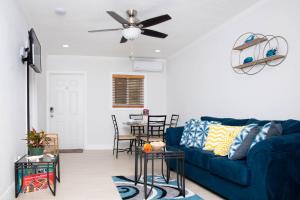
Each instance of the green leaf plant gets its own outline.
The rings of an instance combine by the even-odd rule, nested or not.
[[[23,139],[27,141],[27,144],[28,148],[42,148],[46,145],[48,144],[49,138],[47,138],[45,132],[43,131],[38,132],[33,128],[28,134],[26,139]]]

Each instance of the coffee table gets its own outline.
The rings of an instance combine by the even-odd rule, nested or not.
[[[33,161],[28,160],[28,155],[25,155],[15,162],[15,197],[17,198],[23,187],[24,171],[26,169],[32,169],[37,172],[37,171],[41,169],[45,169],[47,174],[47,184],[50,190],[54,197],[56,194],[56,181],[60,182],[60,167],[59,154],[57,154],[52,157],[45,155],[42,157]],[[49,170],[51,167],[53,170],[53,189],[50,185],[50,183]],[[19,177],[19,172],[21,175],[21,177]]]
[[[142,174],[142,170],[144,173],[144,196],[146,200],[151,193],[154,186],[154,160],[161,160],[161,169],[162,177],[165,179],[166,183],[169,183],[170,176],[170,172],[169,163],[172,160],[176,162],[176,167],[175,171],[177,179],[177,186],[180,193],[182,195],[185,197],[185,186],[184,163],[184,152],[181,150],[174,147],[167,146],[161,150],[157,151],[145,152],[142,147],[136,147],[135,156],[135,185],[140,181]],[[147,167],[149,160],[151,163],[151,176],[152,176],[151,180],[150,189],[147,193],[148,179],[148,172]],[[164,160],[166,163],[166,176],[164,173]],[[144,165],[143,163],[144,160]]]

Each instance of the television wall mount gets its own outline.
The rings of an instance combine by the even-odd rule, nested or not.
[[[27,47],[22,47],[20,50],[21,60],[23,64],[28,61],[28,53],[30,49]]]

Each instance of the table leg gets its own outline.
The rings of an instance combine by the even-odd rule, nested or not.
[[[166,162],[167,167],[166,165],[167,169],[167,183],[169,183],[170,177],[170,164],[168,159],[166,160],[167,164]]]
[[[151,184],[151,188],[148,195],[150,195],[154,186],[154,158],[152,155],[152,167],[151,165],[152,169],[152,175],[151,180],[152,178]]]
[[[53,163],[53,167],[54,169],[53,174],[54,172],[54,179],[53,177],[54,184],[53,182],[54,186],[54,189],[52,189],[50,183],[49,168],[49,162],[47,165],[47,183],[50,190],[54,197],[56,194],[56,167],[55,163]]]
[[[143,162],[142,163],[143,159],[143,156],[141,151],[139,152],[140,156],[140,167],[139,168],[140,170],[138,178],[138,182],[141,178],[142,174],[142,170]]]
[[[182,160],[180,159],[178,159],[179,167],[178,173],[179,175],[179,183],[180,189],[179,187],[181,195],[183,195],[183,184],[182,180],[183,182],[182,175]]]
[[[169,160],[167,159],[163,159],[162,157],[161,161],[162,161],[161,171],[162,169],[162,176],[166,183],[168,184],[169,182],[169,173],[168,164]],[[164,162],[166,162],[166,166],[167,170],[166,172],[166,176],[165,177],[164,170]]]
[[[161,172],[162,176],[166,182],[166,179],[164,173],[164,166],[163,168],[164,163],[164,159],[161,159]]]
[[[136,148],[135,150],[135,180],[134,178],[135,182],[135,185],[137,185],[137,180],[138,182],[137,178],[138,164],[138,153]]]
[[[168,159],[167,172],[167,178],[169,184],[170,178],[170,162]]]
[[[147,157],[146,159],[147,155],[145,153],[144,155],[144,196],[146,200],[147,198]]]
[[[185,168],[184,164],[185,166],[184,159],[183,157],[182,162],[182,172],[183,186],[183,197],[185,197],[185,169],[183,168]]]
[[[19,187],[19,183],[18,170],[18,166],[19,168],[18,164],[15,164],[15,198],[17,198],[20,192]],[[20,180],[23,181],[23,178]]]
[[[53,163],[53,176],[54,184],[53,182],[54,186],[54,197],[56,194],[56,185],[57,181],[56,176],[56,171],[57,163]]]
[[[178,168],[180,168],[179,164],[179,160],[177,158],[176,161],[176,176],[177,180],[176,178],[177,182],[177,186],[180,191],[180,179],[179,175],[180,173],[180,169]]]
[[[60,158],[58,153],[57,158],[57,172],[58,176],[57,179],[59,183],[60,181]]]

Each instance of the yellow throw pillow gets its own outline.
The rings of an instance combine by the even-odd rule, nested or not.
[[[221,143],[223,147],[224,146],[223,144],[227,142],[224,142],[229,134],[229,133],[236,132],[242,129],[242,127],[232,126],[228,126],[212,124],[213,125],[209,125],[209,129],[207,139],[204,148],[204,150],[214,151]],[[219,153],[220,149],[216,152]],[[235,134],[230,134],[233,135]],[[229,152],[229,149],[228,150]]]
[[[223,156],[227,156],[229,153],[230,148],[234,140],[244,127],[245,126],[231,126],[231,128],[228,128],[228,132],[225,133],[224,137],[223,137],[221,142],[218,144],[214,150],[214,154],[216,155]]]
[[[222,125],[211,124],[213,125],[209,125],[209,129],[208,134],[205,145],[203,149],[206,150],[213,151],[218,144],[223,140],[224,134],[226,131],[226,127]]]

